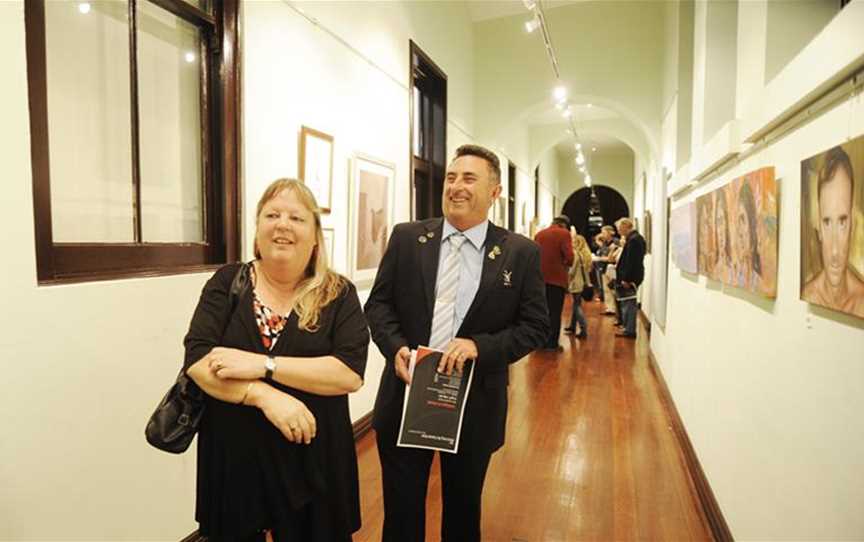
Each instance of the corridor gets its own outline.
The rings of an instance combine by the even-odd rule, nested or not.
[[[665,412],[651,368],[648,353],[648,331],[641,325],[637,341],[614,338],[614,318],[602,314],[602,304],[598,301],[585,305],[590,337],[582,342],[562,333],[563,352],[557,355],[536,352],[511,367],[510,404],[506,445],[493,456],[484,493],[483,540],[498,542],[614,541],[642,540],[695,541],[711,539],[687,474],[680,451]],[[354,537],[355,542],[380,541],[383,516],[379,465],[372,431],[358,442],[363,527]],[[436,458],[430,481],[427,514],[427,541],[439,540],[441,507],[439,470]],[[563,313],[569,316],[569,301]]]

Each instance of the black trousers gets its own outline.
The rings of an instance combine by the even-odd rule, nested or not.
[[[550,333],[543,348],[554,349],[559,346],[559,342],[561,323],[561,317],[566,291],[563,287],[546,283],[546,295],[550,321]]]
[[[382,437],[380,433],[375,433],[382,470],[385,515],[382,542],[421,542],[425,540],[425,517],[427,488],[430,469],[435,452],[423,449],[396,447],[394,436]],[[460,446],[459,454],[440,453],[443,509],[440,541],[445,542],[480,542],[481,499],[484,482],[492,451],[475,452]]]

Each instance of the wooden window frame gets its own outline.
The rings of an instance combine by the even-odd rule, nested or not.
[[[134,215],[134,242],[118,243],[60,243],[53,240],[50,182],[50,162],[47,99],[45,0],[25,0],[26,49],[31,137],[31,161],[33,181],[34,229],[36,246],[37,276],[39,284],[51,284],[174,274],[207,270],[239,258],[239,191],[241,138],[240,97],[239,0],[211,0],[206,11],[180,0],[128,0],[129,17],[130,75],[132,147],[132,171]],[[138,156],[137,36],[137,6],[143,2],[149,2],[198,27],[202,32],[200,52],[201,64],[201,130],[204,242],[142,242],[140,209],[140,166]]]

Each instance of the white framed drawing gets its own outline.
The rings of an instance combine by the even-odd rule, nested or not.
[[[329,213],[331,209],[331,200],[333,165],[333,154],[334,138],[327,134],[302,125],[299,142],[299,177],[311,190],[322,213]]]
[[[351,160],[351,172],[349,202],[349,276],[359,287],[371,285],[386,248],[393,222],[393,201],[395,177],[395,164],[356,152]]]
[[[322,232],[324,239],[324,249],[327,256],[327,261],[330,268],[339,271],[334,261],[334,236],[335,232],[333,228],[322,228]]]

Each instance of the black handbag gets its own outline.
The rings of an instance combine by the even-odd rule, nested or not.
[[[165,395],[148,421],[145,431],[146,441],[156,448],[166,452],[178,454],[188,449],[198,429],[205,405],[204,393],[186,374],[186,367],[182,367],[175,382]],[[236,273],[229,291],[227,309],[222,329],[223,336],[233,314],[240,296],[250,284],[249,264],[242,264]]]

